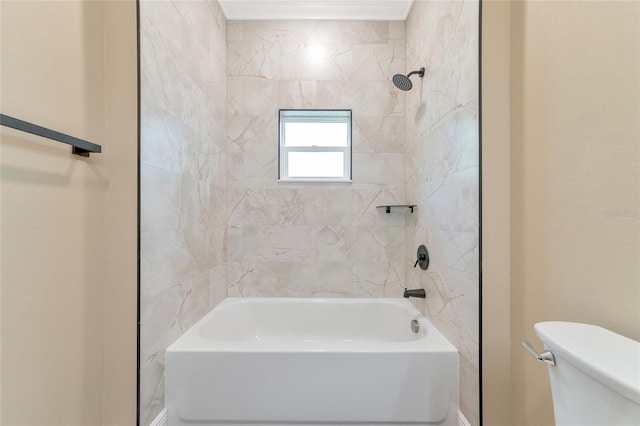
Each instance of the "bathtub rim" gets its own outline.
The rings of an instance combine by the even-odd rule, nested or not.
[[[435,325],[407,300],[395,298],[268,298],[260,297],[254,298],[228,297],[210,311],[167,348],[166,353],[234,352],[279,353],[398,353],[406,352],[443,353],[458,352],[457,348],[440,332]],[[365,304],[378,303],[395,305],[407,310],[412,314],[410,318],[418,320],[421,329],[426,331],[425,335],[415,340],[409,341],[349,341],[341,340],[316,342],[310,341],[244,341],[208,340],[201,335],[200,329],[222,309],[228,309],[238,304],[266,304],[275,302],[289,304],[301,303],[322,304],[330,303],[347,304]]]

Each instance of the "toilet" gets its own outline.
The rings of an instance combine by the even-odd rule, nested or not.
[[[640,343],[600,327],[581,323],[563,322],[541,322],[534,325],[534,330],[548,351],[538,355],[538,359],[548,363],[556,426],[640,426]]]

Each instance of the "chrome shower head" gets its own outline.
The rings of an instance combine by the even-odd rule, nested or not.
[[[418,74],[420,78],[424,77],[425,72],[425,68],[423,66],[420,70],[411,72],[406,76],[402,74],[397,74],[393,76],[392,80],[395,86],[400,90],[407,91],[411,90],[413,85],[409,77],[414,74]]]

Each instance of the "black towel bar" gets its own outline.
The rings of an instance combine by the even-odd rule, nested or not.
[[[102,150],[101,146],[87,141],[40,126],[18,119],[2,114],[0,114],[0,125],[12,128],[32,134],[60,142],[71,145],[73,147],[71,153],[88,158],[90,153],[100,153]]]

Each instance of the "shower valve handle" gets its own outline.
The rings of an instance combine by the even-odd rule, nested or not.
[[[414,268],[415,268],[419,265],[422,270],[427,270],[429,265],[429,254],[427,249],[425,245],[421,245],[418,247],[417,254],[417,259],[415,263],[414,264]]]

